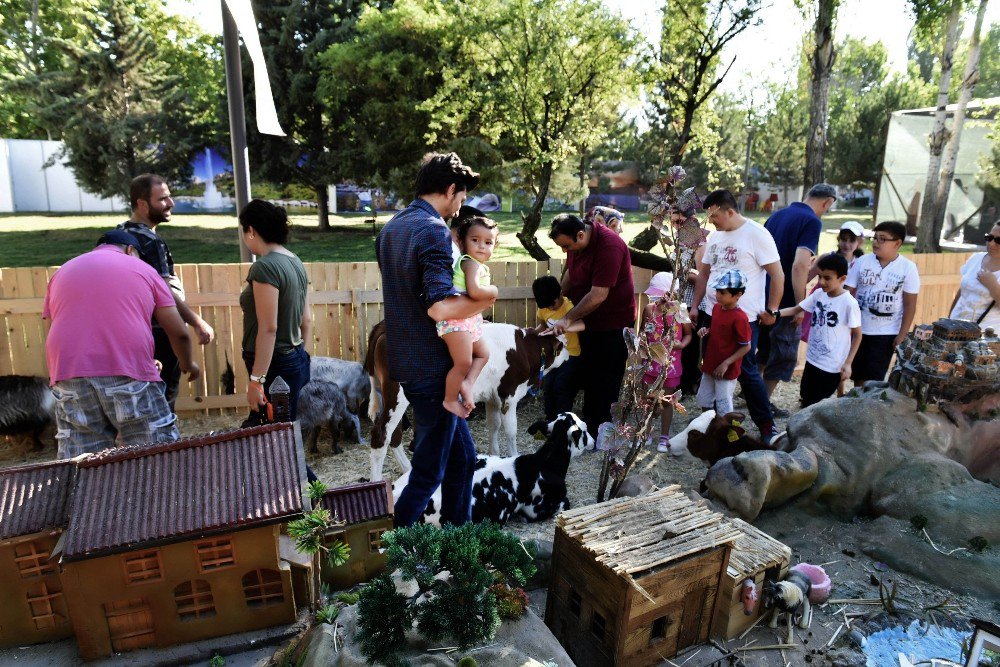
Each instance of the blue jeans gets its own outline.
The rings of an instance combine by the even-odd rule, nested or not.
[[[576,373],[576,366],[579,356],[571,356],[558,367],[546,373],[543,379],[543,389],[545,420],[552,421],[559,413],[572,411],[578,388]]]
[[[758,323],[755,321],[750,323],[751,331],[751,350],[742,358],[741,371],[738,379],[749,414],[752,420],[758,427],[762,435],[766,435],[765,431],[773,431],[773,416],[770,410],[770,403],[765,384],[758,367],[756,357],[759,329]]]
[[[445,392],[444,377],[412,382],[402,383],[402,388],[413,410],[414,450],[408,483],[395,503],[395,527],[410,526],[419,520],[435,490],[441,487],[441,522],[459,525],[471,521],[471,503],[472,481],[476,460],[476,450],[467,423],[446,410],[442,404]]]

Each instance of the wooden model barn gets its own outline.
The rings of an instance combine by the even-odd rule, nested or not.
[[[660,664],[683,648],[709,640],[717,604],[729,604],[719,597],[733,544],[740,536],[740,529],[724,517],[689,500],[676,484],[643,497],[617,499],[565,512],[557,517],[550,586],[546,609],[545,622],[579,667],[602,665],[627,665],[631,667]]]
[[[289,549],[280,527],[310,507],[304,491],[305,465],[298,426],[287,422],[145,447],[118,448],[60,463],[9,469],[0,473],[0,580],[8,593],[0,621],[0,645],[11,646],[75,635],[83,659],[92,659],[123,651],[188,642],[295,621],[297,607],[311,603],[307,593],[299,600],[295,593],[309,590],[308,559],[281,558]]]
[[[350,546],[350,556],[346,563],[333,569],[324,560],[322,572],[323,581],[338,589],[347,588],[357,583],[370,580],[385,568],[387,557],[383,552],[381,539],[384,532],[393,528],[393,502],[391,485],[387,480],[338,487],[325,492],[320,505],[345,524],[329,530],[326,537],[327,542],[339,540]]]

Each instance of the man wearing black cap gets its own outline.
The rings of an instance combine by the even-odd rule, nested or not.
[[[214,329],[187,305],[183,286],[174,271],[174,262],[166,242],[157,234],[156,229],[159,224],[169,221],[174,203],[165,179],[154,174],[143,174],[134,178],[130,185],[131,218],[116,228],[131,233],[138,245],[138,256],[157,271],[173,293],[176,307],[181,318],[194,329],[199,343],[203,345],[210,343],[214,337]],[[178,391],[181,369],[169,338],[163,328],[153,323],[153,334],[156,360],[162,365],[160,375],[167,400],[173,411]]]
[[[832,206],[837,199],[835,187],[825,183],[818,183],[811,188],[803,202],[796,202],[772,214],[764,225],[774,239],[779,254],[785,282],[779,309],[795,306],[805,299],[809,272],[817,252],[822,225],[821,218]],[[769,398],[780,381],[790,382],[797,362],[804,312],[800,312],[793,317],[778,318],[774,325],[761,330],[758,357]],[[773,416],[787,417],[788,413],[771,404]]]
[[[149,323],[152,318],[163,328],[184,372],[193,380],[200,376],[200,369],[192,357],[192,344],[168,286],[156,271],[138,259],[139,244],[131,234],[119,229],[102,234],[95,249],[66,262],[50,279],[42,315],[52,323],[44,345],[55,402],[59,458],[69,458],[114,446],[117,438],[124,444],[145,444],[178,440],[177,421],[163,394],[154,356],[154,342]]]

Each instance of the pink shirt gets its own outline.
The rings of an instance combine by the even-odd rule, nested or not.
[[[122,375],[135,379],[154,382],[161,380],[154,364],[154,345],[151,328],[151,320],[155,307],[175,306],[175,301],[164,280],[154,269],[138,258],[128,256],[115,246],[103,245],[64,264],[51,278],[45,298],[43,317],[52,322],[45,344],[50,383],[73,378]]]

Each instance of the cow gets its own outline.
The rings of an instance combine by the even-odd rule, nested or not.
[[[541,376],[562,364],[569,356],[558,337],[538,335],[533,329],[524,329],[508,324],[486,322],[483,335],[491,357],[474,385],[474,401],[485,403],[487,426],[491,441],[491,455],[500,456],[499,430],[502,422],[510,455],[516,455],[517,404],[531,389],[539,386]],[[403,417],[408,403],[398,384],[389,377],[383,321],[373,328],[369,338],[364,366],[370,377],[369,415],[373,424],[371,439],[371,472],[373,480],[381,480],[386,444],[391,447],[403,471],[408,473],[410,465],[402,446]]]
[[[705,462],[710,466],[724,458],[750,451],[761,450],[776,451],[779,438],[775,438],[770,445],[746,434],[745,430],[740,424],[746,420],[745,414],[734,412],[719,416],[713,411],[707,411],[691,422],[683,432],[670,439],[669,446],[670,452],[679,455],[686,453]]]
[[[482,455],[477,457],[472,490],[472,522],[489,520],[502,525],[511,520],[529,521],[543,521],[570,507],[565,480],[570,461],[584,451],[595,449],[595,441],[587,431],[585,423],[572,412],[559,413],[552,422],[539,421],[529,426],[528,433],[544,435],[546,440],[535,453],[506,457]],[[439,487],[433,494],[423,515],[423,522],[440,525],[441,494]],[[393,485],[394,500],[397,500],[409,477],[408,472],[400,476]]]

